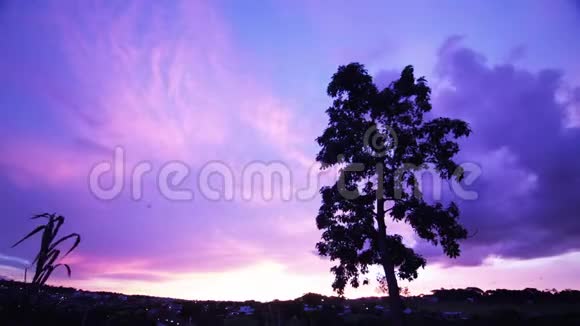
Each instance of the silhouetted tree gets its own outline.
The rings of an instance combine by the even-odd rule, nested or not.
[[[305,304],[312,306],[318,305],[324,302],[325,296],[315,293],[306,293],[300,298],[298,299],[300,300]]]
[[[27,235],[11,247],[13,248],[34,235],[42,231],[42,236],[39,251],[32,264],[36,264],[35,270],[35,274],[33,278],[32,283],[36,285],[44,285],[57,267],[65,267],[70,278],[71,272],[71,267],[67,264],[55,264],[59,258],[61,251],[57,249],[60,244],[69,239],[75,239],[75,241],[69,250],[65,254],[63,258],[73,251],[80,243],[81,239],[79,234],[73,233],[56,240],[60,227],[64,224],[65,218],[59,215],[44,213],[32,217],[32,219],[44,218],[48,219],[46,223],[37,227]]]
[[[385,217],[410,224],[420,237],[443,247],[444,252],[451,258],[460,255],[458,240],[466,238],[467,232],[457,221],[460,211],[453,202],[446,207],[440,203],[430,204],[425,201],[417,182],[416,173],[432,168],[444,179],[461,179],[464,171],[452,159],[460,149],[454,139],[471,134],[468,124],[459,120],[440,117],[426,122],[425,114],[431,110],[430,90],[424,78],[415,79],[412,65],[402,71],[400,78],[380,91],[362,64],[352,63],[338,68],[327,88],[328,95],[333,98],[333,105],[327,109],[329,124],[317,141],[321,148],[316,158],[324,169],[334,166],[341,168],[340,178],[334,185],[321,188],[322,202],[317,218],[317,227],[323,231],[321,240],[316,246],[319,254],[340,262],[330,270],[336,275],[332,287],[341,295],[348,283],[358,288],[360,274],[367,274],[369,265],[379,264],[383,267],[388,288],[393,319],[396,324],[402,324],[402,307],[396,275],[403,279],[411,280],[417,277],[417,269],[425,265],[424,258],[405,246],[400,235],[387,233]]]

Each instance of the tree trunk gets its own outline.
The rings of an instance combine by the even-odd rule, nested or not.
[[[382,264],[384,269],[388,290],[389,299],[392,321],[394,326],[403,326],[403,306],[399,291],[397,279],[395,273],[395,267],[388,254],[386,242],[386,227],[385,220],[384,199],[377,199],[377,212],[378,234],[378,242]]]

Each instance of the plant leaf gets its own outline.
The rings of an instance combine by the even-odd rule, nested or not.
[[[35,264],[39,259],[40,257],[40,253],[38,253],[33,261],[32,260],[31,266]]]
[[[45,225],[41,225],[34,229],[34,230],[24,237],[19,241],[13,245],[12,246],[11,248],[17,247],[16,246],[32,236],[37,233],[46,228],[46,226]]]
[[[41,273],[42,277],[40,278],[39,283],[40,285],[44,285],[47,281],[50,276],[54,270],[55,268],[55,266],[46,266],[46,269]]]
[[[68,277],[70,278],[72,273],[72,271],[69,265],[67,264],[58,264],[54,266],[54,270],[55,269],[62,266],[66,268]]]
[[[47,256],[47,260],[48,260],[45,265],[46,266],[52,266],[54,263],[58,258],[61,252],[59,251],[61,250],[51,250]]]
[[[53,237],[54,239],[57,235],[60,228],[64,223],[65,220],[63,216],[58,216],[53,220],[57,222],[53,232]]]
[[[75,249],[80,243],[81,239],[80,235],[76,233],[73,233],[63,237],[51,245],[49,249],[52,250],[56,248],[56,246],[65,241],[71,238],[76,237],[76,239],[73,245],[66,253],[63,257],[65,257]]]
[[[47,213],[41,213],[43,214],[38,214],[33,216],[33,217],[30,218],[32,219],[36,219],[41,217],[50,218],[51,215]]]

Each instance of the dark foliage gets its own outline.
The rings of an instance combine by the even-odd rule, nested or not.
[[[389,313],[387,309],[377,309],[386,303],[385,298],[365,298],[350,300],[338,297],[328,297],[310,293],[291,301],[277,301],[262,303],[251,301],[241,302],[193,301],[143,296],[129,296],[113,293],[80,291],[68,288],[45,286],[39,291],[34,305],[24,305],[27,289],[36,286],[18,282],[0,281],[0,325],[178,325],[295,325],[388,325]],[[481,315],[462,314],[447,317],[443,311],[430,309],[429,299],[418,297],[406,298],[408,305],[413,307],[413,312],[405,317],[406,323],[412,325],[578,325],[580,314],[574,308],[580,304],[580,291],[568,290],[559,292],[528,289],[519,291],[505,290],[479,291],[470,288],[433,291],[443,301],[466,301],[461,294],[480,294],[478,301],[466,303],[465,307],[474,306],[488,307]],[[249,306],[256,310],[254,314],[245,316],[233,315],[232,311],[241,306]],[[514,305],[518,298],[526,298],[532,301]],[[506,294],[513,304],[503,306]],[[305,305],[318,307],[313,311],[305,311]]]
[[[430,97],[431,91],[423,77],[415,79],[413,67],[407,66],[402,72],[400,78],[383,89],[378,89],[362,64],[354,63],[340,67],[333,76],[327,90],[328,95],[333,98],[333,105],[326,111],[329,117],[329,124],[317,141],[321,148],[316,159],[325,168],[336,166],[341,167],[341,176],[334,186],[321,188],[322,202],[316,221],[318,228],[323,231],[321,240],[316,246],[319,254],[339,263],[331,269],[335,276],[333,287],[339,294],[343,294],[346,284],[357,287],[361,284],[360,276],[368,273],[370,265],[380,264],[384,267],[386,280],[389,285],[389,295],[398,297],[395,269],[399,278],[411,280],[417,277],[417,270],[426,264],[425,259],[403,243],[400,235],[387,233],[385,220],[389,217],[393,220],[406,222],[411,225],[419,237],[441,246],[448,257],[457,257],[460,253],[459,240],[467,238],[467,231],[458,223],[459,209],[453,202],[446,206],[440,203],[429,203],[425,201],[416,179],[416,173],[432,168],[444,179],[462,179],[463,171],[452,159],[459,149],[456,139],[471,134],[466,122],[446,118],[426,119],[427,113],[431,110]]]
[[[71,267],[67,264],[56,263],[61,256],[61,252],[57,247],[69,239],[74,239],[74,243],[64,255],[63,258],[75,250],[80,243],[81,239],[80,235],[76,233],[72,233],[61,238],[57,239],[58,232],[65,221],[65,217],[58,215],[45,213],[33,216],[32,219],[36,219],[43,218],[47,219],[45,224],[40,225],[11,247],[14,247],[36,234],[42,231],[42,236],[39,251],[32,264],[36,264],[35,272],[32,283],[36,285],[44,285],[56,269],[60,267],[66,268],[68,276],[71,277]]]

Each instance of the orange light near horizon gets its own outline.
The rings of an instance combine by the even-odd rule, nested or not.
[[[333,276],[328,272],[327,264],[320,264],[320,272],[293,272],[284,264],[265,260],[243,267],[225,271],[176,273],[161,271],[142,270],[129,263],[130,270],[115,269],[116,273],[134,273],[159,276],[159,280],[115,279],[115,273],[96,275],[92,278],[79,280],[60,278],[49,283],[56,285],[69,286],[87,290],[116,292],[185,299],[242,301],[249,300],[264,301],[294,299],[308,292],[313,292],[325,295],[336,295],[332,292],[331,285]],[[407,287],[412,295],[429,294],[433,289],[446,288],[480,287],[484,290],[500,288],[521,289],[528,287],[541,289],[554,288],[561,290],[568,288],[580,288],[580,281],[576,277],[580,272],[577,262],[580,257],[580,251],[554,257],[529,260],[516,260],[497,258],[489,258],[482,266],[467,266],[445,267],[431,265],[421,272],[419,278],[412,282],[400,282],[400,288]],[[370,286],[362,286],[357,289],[346,289],[346,298],[387,295],[378,293],[372,281]],[[371,281],[375,279],[380,269],[372,268],[368,276]],[[321,261],[313,256],[312,264]],[[13,268],[12,272],[19,272]]]

